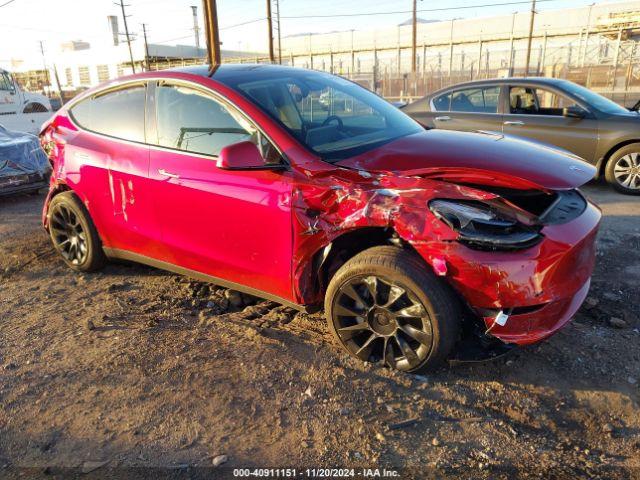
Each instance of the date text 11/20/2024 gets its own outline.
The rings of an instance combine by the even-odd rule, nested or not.
[[[287,468],[272,468],[242,469],[233,469],[233,477],[242,478],[256,477],[269,478],[294,478],[298,477],[305,478],[388,478],[400,477],[397,470],[381,468],[364,468],[360,469],[348,468],[320,468],[316,469],[312,468],[303,469]]]

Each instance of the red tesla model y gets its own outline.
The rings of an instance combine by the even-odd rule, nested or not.
[[[364,361],[382,361],[393,368],[411,372],[433,367],[448,356],[464,334],[509,345],[529,344],[547,338],[570,320],[587,295],[595,256],[595,239],[601,212],[576,189],[594,176],[594,167],[565,152],[523,140],[493,134],[427,130],[381,98],[354,83],[326,73],[295,68],[261,65],[224,65],[217,68],[197,67],[135,75],[106,83],[75,98],[44,126],[40,137],[54,167],[42,220],[58,253],[71,268],[87,272],[99,268],[109,259],[127,259],[202,279],[309,311],[324,307],[329,327],[346,351]]]

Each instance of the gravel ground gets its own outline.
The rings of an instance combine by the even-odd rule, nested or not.
[[[465,478],[640,478],[640,417],[638,413],[640,372],[640,198],[621,196],[600,185],[588,185],[584,191],[602,207],[605,215],[598,243],[598,262],[589,298],[572,323],[548,341],[490,362],[452,366],[423,378],[353,361],[334,345],[321,316],[301,314],[283,307],[139,265],[111,264],[97,274],[74,274],[56,257],[39,221],[42,195],[0,199],[0,477],[63,477],[74,474],[86,477],[150,476],[152,471],[135,467],[158,468],[152,476],[232,475],[232,468],[281,467],[311,468],[340,467],[395,469],[402,478],[450,477]]]

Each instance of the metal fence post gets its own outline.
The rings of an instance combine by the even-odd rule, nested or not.
[[[377,93],[377,68],[378,70],[377,61],[377,50],[374,46],[373,56],[374,54],[373,61],[373,91]]]
[[[591,18],[592,9],[594,4],[589,5],[589,10],[587,23],[585,35],[584,46],[580,63],[581,67],[584,67],[588,46],[590,32]]]
[[[546,65],[546,61],[547,41],[547,33],[545,30],[543,38],[543,44],[540,62],[543,76],[544,76],[544,72]]]
[[[452,18],[451,20],[450,37],[449,59],[449,81],[451,84],[452,80],[453,57],[453,30],[454,20],[456,20]]]
[[[613,64],[612,87],[612,93],[615,89],[616,85],[616,81],[617,71],[619,59],[620,50],[622,35],[622,26],[619,29],[617,38]]]
[[[513,76],[513,67],[514,45],[514,29],[516,13],[515,11],[512,15],[512,22],[510,39],[509,56],[509,61],[508,66],[509,76]]]

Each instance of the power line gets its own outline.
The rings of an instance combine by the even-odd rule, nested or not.
[[[14,2],[16,0],[8,0],[8,1],[0,5],[0,8],[8,5]]]
[[[244,22],[219,28],[219,30],[224,30],[233,28],[253,23],[265,20],[268,17],[263,17],[259,18]]]
[[[159,44],[166,43],[174,41],[187,39],[189,38],[193,38],[193,36],[191,33],[190,35],[179,37],[168,39],[160,41],[154,41],[151,43],[155,44]]]
[[[374,12],[338,14],[301,15],[293,16],[281,16],[281,18],[292,19],[317,18],[328,18],[347,17],[370,16],[385,15],[408,14],[412,14],[414,10],[406,10],[402,11]],[[420,9],[416,11],[420,13],[433,12],[448,11],[499,6],[505,6],[525,4],[530,4],[530,0],[521,0],[523,1],[518,1],[498,3],[490,3],[486,4],[451,7],[447,7],[427,9]],[[538,0],[538,3],[558,1],[559,0]]]

